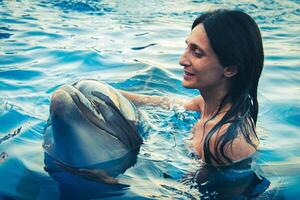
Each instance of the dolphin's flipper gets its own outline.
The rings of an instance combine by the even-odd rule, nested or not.
[[[133,104],[129,101],[113,88],[105,84],[92,80],[84,80],[71,85],[65,85],[54,92],[51,99],[49,124],[45,129],[45,133],[44,146],[46,154],[64,165],[71,167],[87,167],[116,160],[121,160],[133,151],[138,151],[142,141],[142,137],[138,134],[135,126],[138,120],[138,114]],[[124,169],[119,170],[124,172]]]

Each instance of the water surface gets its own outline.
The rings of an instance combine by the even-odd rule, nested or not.
[[[261,142],[256,167],[260,169],[260,173],[272,183],[260,199],[296,199],[300,194],[298,187],[300,183],[300,140],[298,140],[300,131],[300,65],[299,61],[300,51],[300,6],[298,0],[252,0],[240,2],[226,0],[214,1],[191,0],[163,1],[154,0],[146,1],[118,0],[114,1],[44,0],[25,0],[13,1],[5,0],[0,2],[0,155],[0,198],[6,197],[36,199],[58,199],[60,194],[57,183],[44,170],[42,142],[43,142],[43,131],[49,112],[49,101],[51,93],[62,84],[71,83],[80,79],[91,78],[103,81],[117,88],[144,94],[166,95],[181,98],[191,98],[197,95],[197,91],[186,90],[181,85],[182,69],[178,64],[178,60],[185,47],[185,39],[189,33],[191,24],[194,18],[205,11],[218,8],[240,9],[250,14],[256,20],[262,32],[265,52],[265,64],[259,87],[259,95],[260,109],[258,123],[258,132]],[[159,199],[171,197],[181,199],[200,198],[199,191],[179,182],[184,175],[197,169],[199,162],[190,156],[186,143],[191,136],[190,131],[198,116],[192,113],[188,114],[176,109],[167,110],[159,108],[141,107],[141,111],[145,118],[145,142],[142,146],[136,165],[118,177],[130,183],[130,188],[124,191],[123,198],[139,197]]]

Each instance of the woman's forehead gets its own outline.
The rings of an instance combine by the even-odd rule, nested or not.
[[[194,27],[187,39],[187,41],[186,39],[187,44],[194,44],[198,46],[205,51],[210,51],[211,49],[208,37],[204,27],[203,24],[198,24],[198,25]]]

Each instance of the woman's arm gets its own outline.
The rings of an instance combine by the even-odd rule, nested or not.
[[[203,101],[201,96],[194,99],[190,101],[186,99],[171,98],[164,96],[154,96],[138,94],[124,91],[120,90],[120,91],[127,99],[131,100],[134,104],[141,105],[146,104],[151,105],[155,105],[170,109],[171,108],[176,105],[178,105],[182,106],[187,110],[189,110],[200,111],[201,105]]]

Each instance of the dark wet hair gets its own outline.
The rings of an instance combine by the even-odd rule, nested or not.
[[[225,155],[224,150],[225,145],[230,143],[240,134],[244,137],[249,144],[256,148],[251,139],[253,137],[257,138],[255,128],[257,119],[258,111],[257,90],[259,78],[262,71],[264,59],[263,47],[261,35],[258,27],[254,20],[247,14],[241,11],[229,10],[217,10],[205,13],[195,19],[192,29],[201,23],[203,24],[211,46],[223,67],[232,66],[236,66],[238,71],[236,75],[231,78],[231,82],[229,90],[227,94],[222,100],[217,112],[210,120],[215,118],[227,101],[233,105],[220,121],[208,133],[204,141],[204,154],[206,163],[212,164],[212,159],[219,164],[224,164],[225,159],[228,163],[233,161]],[[219,137],[215,146],[215,156],[210,151],[210,141],[213,135],[217,133],[220,127],[225,124],[230,124],[225,134]]]

